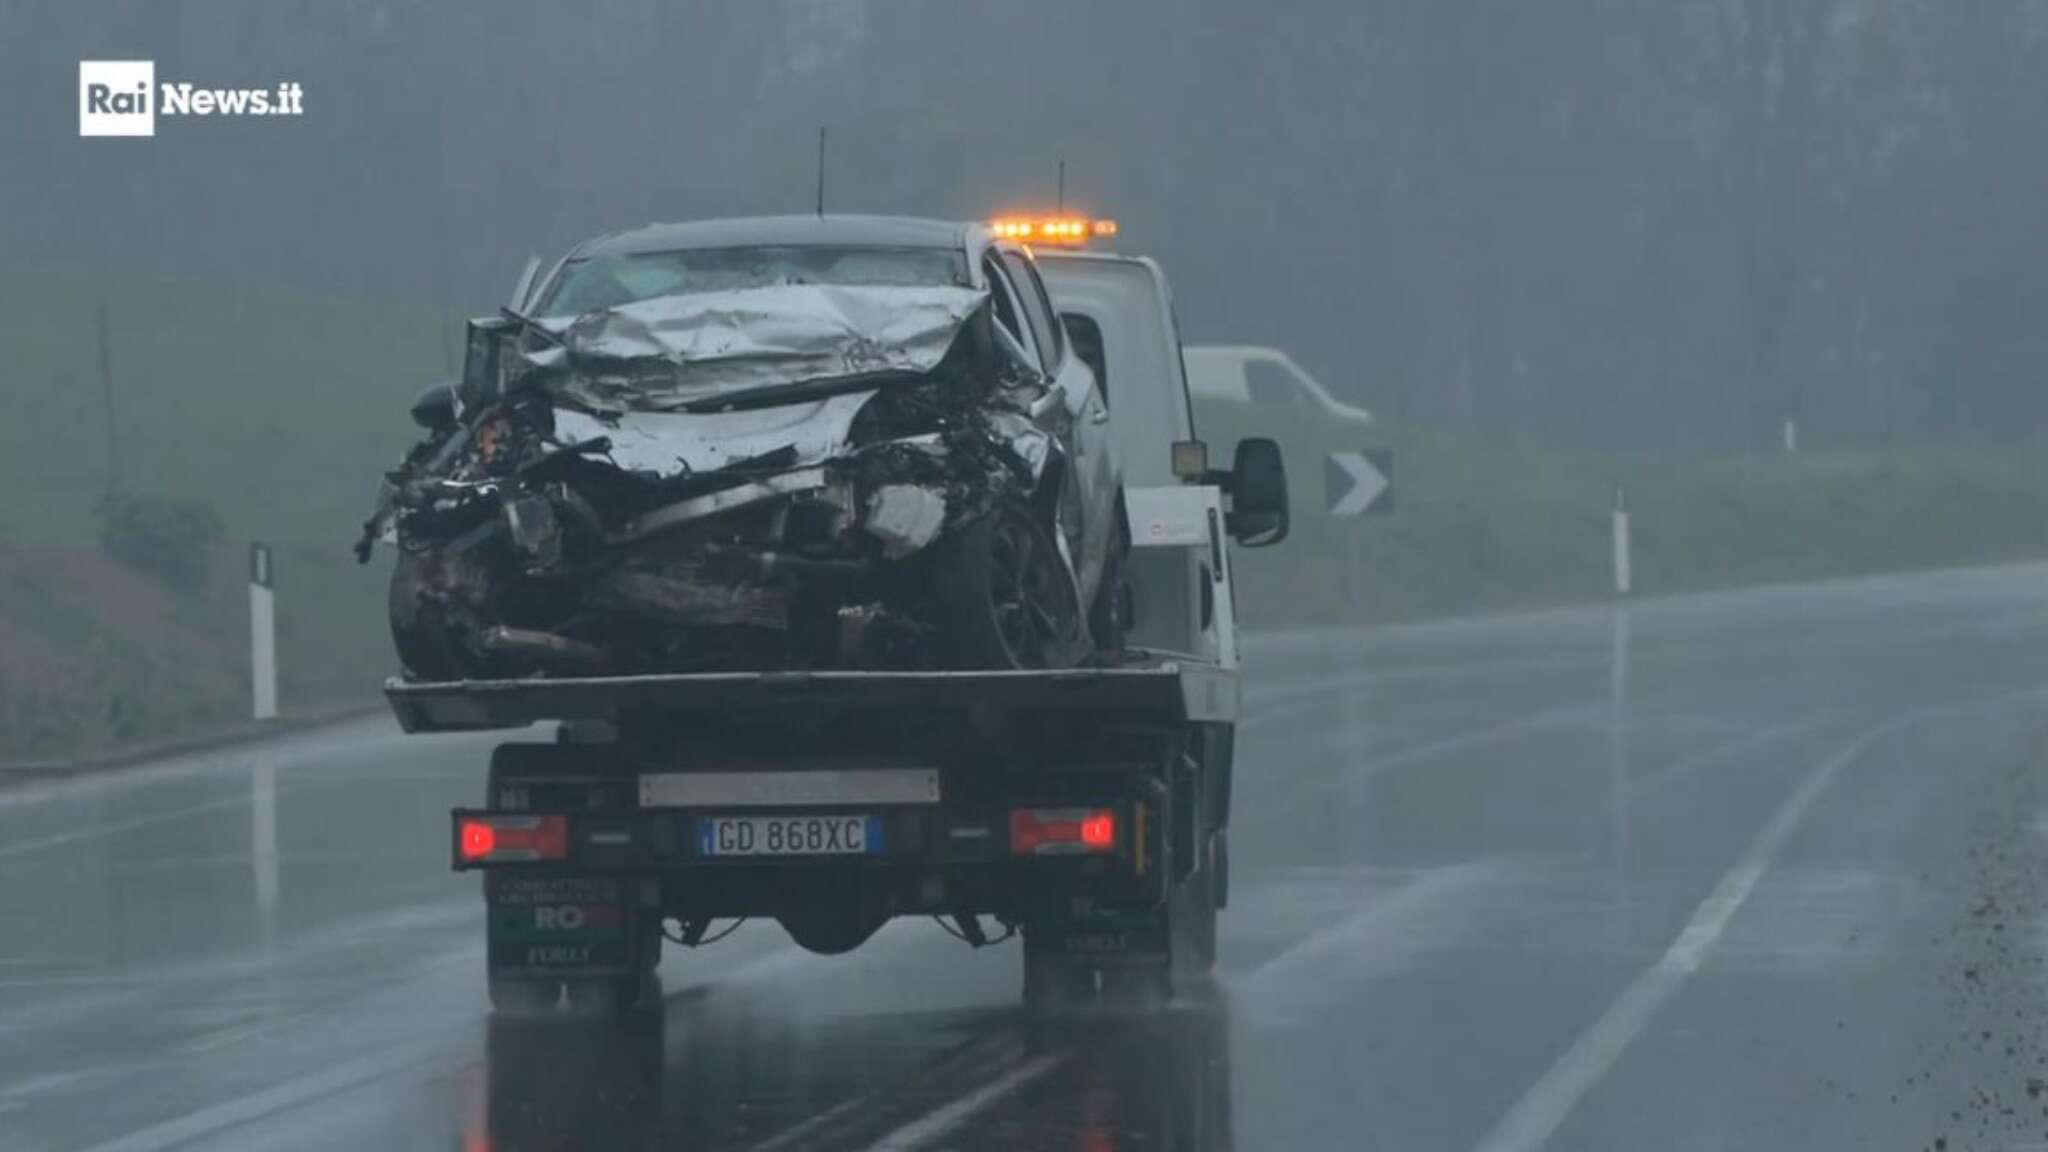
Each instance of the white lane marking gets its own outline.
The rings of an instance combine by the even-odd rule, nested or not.
[[[1332,926],[1307,935],[1231,983],[1246,996],[1257,996],[1270,990],[1296,990],[1316,985],[1302,978],[1319,963],[1334,960],[1355,969],[1377,938],[1403,954],[1427,942],[1428,933],[1416,930],[1415,920],[1437,904],[1461,897],[1508,871],[1505,861],[1481,860],[1436,869],[1406,884],[1384,898],[1373,900],[1366,909]]]
[[[341,719],[295,732],[253,737],[249,742],[196,751],[168,752],[158,758],[139,760],[117,767],[81,769],[77,772],[16,781],[0,770],[0,811],[93,795],[131,791],[139,786],[245,773],[253,760],[261,758],[287,769],[345,752],[377,765],[391,748],[419,752],[421,739],[400,733],[390,715],[374,714]],[[483,733],[432,737],[436,742],[479,741]],[[352,729],[375,727],[384,731],[366,735],[351,735]]]
[[[1782,847],[1838,773],[1878,741],[1912,725],[1941,716],[1993,708],[2016,700],[2040,697],[2044,690],[2038,687],[1986,700],[1921,709],[1865,732],[1812,770],[1711,892],[1660,959],[1640,975],[1522,1096],[1477,1146],[1477,1152],[1525,1152],[1542,1147],[1569,1116],[1580,1100],[1603,1078],[1658,1011],[1704,963],[1714,945]]]
[[[751,1146],[748,1152],[769,1152],[792,1145],[836,1119],[867,1103],[868,1096],[855,1096],[807,1120],[803,1121],[760,1143]]]
[[[1571,705],[1519,716],[1502,722],[1440,738],[1406,745],[1361,760],[1358,771],[1333,778],[1304,773],[1297,776],[1289,785],[1266,796],[1257,815],[1264,817],[1291,812],[1297,803],[1323,794],[1327,787],[1372,779],[1386,772],[1543,728],[1560,728],[1571,721],[1591,716],[1591,705]],[[1240,734],[1255,724],[1255,719],[1239,723]]]
[[[974,1090],[894,1130],[869,1147],[868,1152],[905,1152],[922,1147],[949,1134],[976,1114],[1002,1098],[1051,1072],[1066,1059],[1065,1053],[1051,1053],[1034,1058]]]
[[[1679,780],[1701,768],[1818,728],[1828,721],[1834,714],[1824,711],[1791,722],[1752,731],[1674,760],[1661,771],[1632,780],[1627,789],[1630,799]]]
[[[1474,746],[1482,745],[1540,728],[1567,727],[1577,722],[1589,722],[1604,711],[1587,704],[1572,704],[1521,716],[1512,719],[1421,744],[1406,746],[1384,754],[1368,758],[1365,764],[1368,776]]]
[[[1607,666],[1608,656],[1596,653],[1578,655],[1440,662],[1392,667],[1339,676],[1323,676],[1302,682],[1266,680],[1246,687],[1246,702],[1255,705],[1290,703],[1380,685],[1431,679],[1550,672],[1581,668],[1593,669]]]
[[[19,856],[73,843],[88,841],[249,805],[250,797],[244,793],[110,824],[94,825],[33,840],[21,841],[0,847],[0,858]]]
[[[273,1087],[134,1131],[122,1137],[84,1150],[88,1152],[163,1152],[365,1084],[398,1075],[444,1056],[443,1046],[432,1041],[397,1045]]]

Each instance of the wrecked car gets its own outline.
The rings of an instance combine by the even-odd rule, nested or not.
[[[429,433],[387,477],[357,551],[365,560],[378,539],[396,544],[389,622],[407,676],[432,679],[800,668],[1039,668],[1073,666],[1121,649],[1126,525],[1105,400],[1089,367],[1073,352],[1027,251],[975,224],[838,216],[742,219],[647,227],[586,242],[538,278],[530,267],[509,308],[468,325],[463,379],[424,395],[412,415]]]

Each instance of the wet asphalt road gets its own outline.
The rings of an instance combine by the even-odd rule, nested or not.
[[[665,962],[666,1012],[630,1027],[489,1021],[484,1008],[477,881],[446,871],[446,809],[478,796],[488,738],[404,738],[380,720],[0,798],[0,1150],[868,1148],[1417,1149],[2048,1148],[2048,1049],[2043,887],[2048,873],[2048,568],[2012,568],[1763,591],[1356,633],[1258,637],[1248,647],[1249,718],[1240,738],[1233,884],[1216,983],[1160,1009],[1035,1022],[1016,1007],[1020,960],[1014,945],[972,953],[926,921],[900,921],[848,959],[809,957],[768,924]]]

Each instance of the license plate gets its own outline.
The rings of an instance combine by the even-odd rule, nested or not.
[[[724,816],[700,818],[696,827],[700,856],[879,855],[883,850],[883,831],[881,818],[870,815],[795,816],[776,815],[770,816]]]

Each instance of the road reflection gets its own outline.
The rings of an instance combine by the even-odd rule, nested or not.
[[[1076,1149],[1082,1152],[1113,1152],[1125,1149],[1168,1149],[1177,1152],[1227,1152],[1234,1147],[1231,1103],[1230,1018],[1227,1000],[1221,993],[1209,991],[1154,1013],[1084,1019],[1063,1025],[1075,1056],[1035,1099],[1021,1100],[1010,1116],[1018,1127],[1006,1148]]]
[[[653,1013],[617,1022],[495,1017],[489,1020],[482,1100],[473,1103],[463,1125],[462,1152],[520,1152],[600,1148],[626,1150],[653,1147],[661,1130],[663,1087],[665,1014]]]
[[[1219,993],[1207,992],[1152,1011],[1102,1011],[1040,1019],[1021,1009],[973,1012],[974,1038],[963,1052],[873,1075],[873,1056],[891,1046],[890,1033],[952,1026],[928,1013],[878,1019],[797,1053],[754,1051],[750,1033],[684,1036],[695,1021],[686,1007],[628,1022],[495,1018],[489,1024],[485,1063],[469,1081],[460,1152],[565,1152],[572,1149],[821,1149],[884,1146],[1001,1078],[1003,1069],[1052,1057],[1052,1071],[980,1104],[939,1146],[1100,1152],[1140,1148],[1224,1152],[1232,1148],[1229,1006]],[[819,1093],[821,1078],[840,1082],[838,1094]],[[999,1051],[1008,1065],[982,1059]]]

